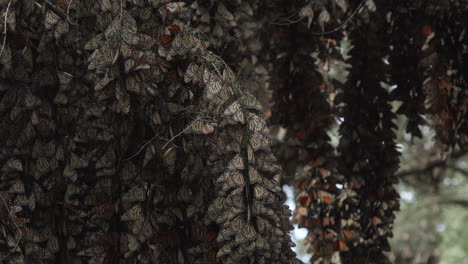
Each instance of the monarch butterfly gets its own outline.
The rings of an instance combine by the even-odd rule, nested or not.
[[[224,33],[223,27],[218,23],[217,22],[214,26],[213,30],[212,31],[213,36],[218,37],[222,37]]]
[[[230,195],[225,198],[222,198],[225,209],[228,208],[238,208],[245,209],[244,199],[243,194],[243,190],[240,188],[235,191],[233,191]]]
[[[252,95],[247,93],[244,93],[239,100],[240,104],[247,109],[251,109],[259,111],[262,111],[262,107],[258,100]]]
[[[65,200],[70,200],[71,198],[69,197],[76,195],[80,193],[80,187],[74,184],[70,183],[68,185],[67,183],[67,188],[65,194]]]
[[[23,101],[23,105],[24,105],[26,109],[28,109],[41,105],[41,103],[42,101],[38,98],[29,93],[27,93],[24,97]]]
[[[187,68],[184,75],[184,82],[187,83],[191,82],[194,84],[196,84],[198,82],[197,77],[199,75],[198,70],[199,70],[199,66],[193,63],[191,63]]]
[[[110,167],[114,164],[116,157],[115,152],[113,147],[109,147],[107,151],[96,163],[96,169],[106,168]]]
[[[357,237],[358,236],[356,232],[351,230],[347,230],[345,229],[341,231],[343,235],[344,238],[348,241],[353,239]]]
[[[82,158],[75,154],[76,153],[71,152],[70,157],[70,162],[69,164],[71,169],[80,168],[84,168],[88,166],[88,161]]]
[[[170,48],[172,44],[172,42],[174,38],[173,36],[169,35],[163,35],[159,37],[159,39],[162,43],[162,45],[166,48]]]
[[[143,211],[141,205],[137,204],[133,206],[133,207],[126,211],[122,214],[120,219],[123,221],[133,221],[135,220],[144,218]]]
[[[245,185],[245,182],[243,176],[240,172],[233,172],[227,179],[222,186],[222,191],[224,191],[224,192],[229,190],[234,189],[241,187]]]
[[[206,86],[209,82],[213,81],[216,81],[216,75],[211,71],[207,68],[205,68],[203,69],[202,78],[203,82]]]
[[[232,248],[235,247],[234,244],[235,242],[232,241],[232,242],[225,243],[218,251],[216,255],[217,258],[220,258],[229,254],[232,252]]]
[[[44,19],[45,27],[48,31],[49,30],[53,28],[58,22],[60,19],[60,17],[52,11],[48,10],[45,16],[45,21]]]
[[[212,80],[210,78],[206,86],[205,94],[206,98],[211,99],[215,98],[217,94],[221,91],[222,88],[221,83],[215,80]]]
[[[54,103],[59,104],[66,105],[68,103],[68,99],[66,95],[64,93],[58,92],[54,98]]]
[[[190,124],[190,129],[184,132],[185,133],[205,134],[209,134],[213,132],[214,130],[214,126],[208,123],[206,123],[201,120],[196,120]]]
[[[139,44],[140,40],[139,36],[135,33],[137,32],[133,32],[127,29],[124,29],[119,31],[120,33],[120,35],[123,41],[128,44],[133,46],[137,46]]]
[[[218,18],[223,19],[230,21],[234,20],[234,17],[231,12],[229,12],[225,6],[221,3],[218,6],[216,16],[217,14]]]
[[[258,152],[257,154],[256,152],[255,163],[255,167],[260,171],[268,172],[269,173],[274,174],[279,172],[280,168],[278,164],[276,164],[276,159],[273,155],[272,153]]]
[[[236,113],[237,112],[241,111],[241,106],[239,102],[237,101],[236,101],[230,105],[225,109],[224,114],[225,115],[232,115]]]
[[[35,173],[36,177],[39,177],[45,174],[51,170],[50,164],[48,159],[44,157],[40,157],[34,162],[35,168]]]
[[[58,252],[60,247],[59,245],[59,241],[57,237],[54,236],[47,240],[47,246],[48,250],[52,253],[54,253]]]
[[[9,192],[11,194],[23,194],[25,193],[25,189],[24,185],[21,181],[17,181],[10,187]]]
[[[218,197],[209,205],[208,210],[208,217],[213,216],[214,216],[220,213],[224,208],[223,204],[224,198]]]
[[[277,227],[273,228],[273,231],[276,236],[281,236],[285,234],[282,230]]]
[[[263,134],[257,133],[252,133],[254,134],[250,137],[249,142],[250,147],[255,151],[268,148],[271,144],[271,139],[267,136]]]
[[[346,251],[350,248],[347,247],[345,242],[341,240],[336,240],[333,244],[333,249],[337,251]],[[334,254],[336,254],[335,252]]]
[[[129,73],[131,69],[132,70],[135,66],[135,60],[131,59],[132,58],[127,58],[124,63],[124,67],[125,73]]]
[[[226,222],[223,226],[218,235],[217,242],[221,242],[225,240],[230,240],[230,237],[236,234],[242,227],[246,225],[246,224],[242,215],[240,215]]]
[[[66,165],[63,171],[63,176],[70,179],[72,182],[76,182],[78,175],[77,171],[71,168],[70,165]]]
[[[238,231],[235,238],[236,245],[240,245],[245,243],[256,239],[257,238],[257,234],[253,226],[249,224],[248,225],[244,225],[242,229],[238,230]]]
[[[1,170],[12,171],[17,171],[21,172],[23,171],[23,167],[22,163],[19,159],[11,158],[6,163],[3,169]]]
[[[237,101],[235,102],[229,106],[228,106],[224,112],[226,122],[229,124],[234,124],[239,123],[244,124],[245,122],[244,114],[241,110],[240,107],[240,105]]]
[[[252,215],[255,216],[263,216],[269,219],[275,223],[278,223],[280,220],[278,216],[276,215],[274,210],[270,208],[266,207],[262,204],[254,200],[252,204]]]
[[[137,170],[135,165],[130,161],[125,161],[122,165],[122,169],[121,169],[119,174],[122,181],[125,182],[129,182],[135,178],[137,174]]]
[[[168,170],[171,175],[174,173],[175,168],[176,154],[176,150],[173,148],[168,148],[163,155],[163,160],[164,164],[168,167]]]
[[[235,170],[237,171],[226,171],[219,176],[216,181],[217,184],[220,184],[226,181],[230,177],[232,177],[232,174],[238,173],[241,174],[241,171]]]
[[[249,180],[250,184],[252,184],[261,183],[262,179],[258,171],[254,168],[250,166],[249,169],[248,173],[249,175]]]
[[[131,189],[124,193],[122,197],[122,201],[127,202],[131,202],[144,201],[146,198],[146,189],[140,186],[134,186],[136,187],[132,187]]]
[[[192,33],[184,32],[180,32],[182,33],[177,34],[174,38],[170,52],[175,55],[183,55],[188,52],[196,52],[201,46],[200,40],[195,37]]]
[[[160,14],[162,15],[163,19],[166,19],[168,15],[179,12],[182,12],[185,8],[185,2],[172,2],[165,5],[161,8],[159,10]]]
[[[264,187],[260,185],[255,185],[254,187],[254,191],[253,195],[254,199],[265,202],[272,203],[275,201],[275,200],[272,194]],[[271,200],[272,199],[274,200]]]
[[[129,233],[125,233],[124,235],[120,236],[120,249],[123,254],[124,252],[124,257],[127,258],[134,252],[138,250],[140,248],[140,244],[137,239],[136,237]]]
[[[115,90],[115,94],[120,110],[121,110],[125,113],[128,114],[130,110],[130,99],[128,95],[122,87],[117,83],[116,84]]]
[[[67,21],[61,20],[60,20],[56,26],[54,28],[54,35],[55,39],[60,39],[61,36],[69,31],[69,23]]]
[[[277,193],[281,192],[281,187],[278,185],[273,181],[269,179],[265,178],[262,179],[262,184],[269,190],[275,193]]]
[[[326,204],[330,204],[334,202],[335,200],[335,195],[332,194],[328,192],[321,190],[320,189],[317,193],[318,197],[320,200],[322,202]]]
[[[269,133],[268,132],[268,129],[266,123],[263,119],[256,115],[251,113],[249,113],[248,116],[248,127],[251,131],[258,132],[265,134]]]
[[[104,45],[105,41],[105,39],[104,34],[98,34],[90,40],[84,45],[84,49],[87,50],[94,50],[98,48],[103,45]]]
[[[180,31],[180,27],[178,25],[174,24],[170,26],[169,25],[168,29],[171,33],[175,33],[179,31]]]
[[[268,244],[262,236],[258,236],[258,237],[255,242],[256,248],[258,250],[269,250],[270,248],[269,244]],[[294,244],[293,248],[295,246]]]
[[[71,81],[72,81],[74,76],[71,74],[67,72],[58,72],[57,75],[58,78],[60,83],[60,90],[64,91],[69,89]]]
[[[238,248],[230,257],[229,259],[228,257],[227,263],[231,263],[231,261],[236,261],[234,260],[239,259],[244,257],[249,254],[255,250],[255,243],[253,242],[250,242],[243,244],[240,246]]]
[[[228,170],[241,170],[245,168],[244,165],[243,159],[241,155],[239,154],[237,154],[228,164],[227,166]]]
[[[249,164],[254,164],[255,162],[255,157],[254,152],[252,147],[248,146],[247,147],[247,157]]]

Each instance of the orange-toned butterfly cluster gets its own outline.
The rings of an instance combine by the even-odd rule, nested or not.
[[[278,57],[275,62],[275,74],[272,78],[271,87],[274,93],[274,103],[271,120],[273,124],[278,124],[288,129],[282,143],[276,149],[281,162],[289,175],[296,175],[296,204],[295,217],[300,227],[308,228],[306,242],[309,247],[308,251],[313,254],[311,263],[340,263],[340,253],[354,246],[359,237],[357,230],[359,225],[356,221],[359,217],[354,211],[359,203],[354,197],[358,195],[352,190],[348,190],[344,176],[336,171],[336,158],[328,133],[334,124],[336,113],[335,99],[346,83],[348,65],[344,55],[339,51],[342,39],[347,36],[343,31],[325,36],[319,36],[313,33],[325,30],[324,26],[331,28],[338,26],[338,14],[332,19],[326,17],[332,6],[320,6],[310,3],[303,6],[295,6],[296,10],[301,10],[298,16],[303,18],[302,23],[286,25],[274,25],[277,36],[271,40],[273,58]],[[339,2],[340,10],[344,12],[349,8],[345,2]],[[319,14],[320,18],[311,23],[314,13]],[[339,68],[340,74],[334,75],[330,73]],[[289,12],[294,13],[294,7]],[[318,55],[312,55],[318,51]]]
[[[429,13],[427,23],[422,26],[420,31],[424,41],[419,46],[421,51],[419,65],[423,72],[424,79],[422,86],[427,96],[426,105],[428,115],[436,133],[435,138],[443,152],[456,147],[466,148],[468,141],[467,104],[468,96],[466,74],[465,68],[468,62],[463,46],[467,42],[466,29],[466,15],[463,11],[467,3],[454,3],[448,6],[438,3],[432,3],[434,10]]]
[[[398,194],[394,185],[399,181],[394,174],[399,167],[399,153],[396,146],[395,123],[396,115],[392,110],[390,103],[390,95],[387,89],[381,84],[390,82],[387,78],[389,68],[382,58],[382,53],[377,48],[378,44],[375,40],[389,41],[390,35],[378,28],[388,27],[391,23],[378,13],[374,13],[370,17],[373,26],[364,26],[350,31],[350,37],[354,47],[351,51],[351,64],[350,77],[347,88],[343,92],[343,96],[340,100],[341,109],[340,116],[343,121],[340,126],[340,133],[341,137],[337,149],[339,153],[339,161],[338,170],[345,178],[344,190],[355,192],[357,205],[353,212],[359,212],[354,220],[358,223],[353,230],[356,237],[348,251],[341,253],[342,262],[356,263],[366,258],[371,262],[385,263],[388,259],[383,253],[389,250],[388,238],[392,236],[392,230],[396,212],[399,208]],[[375,2],[383,13],[390,12],[392,7],[385,5],[380,1]]]

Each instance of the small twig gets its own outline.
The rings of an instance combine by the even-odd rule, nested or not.
[[[268,22],[271,24],[281,25],[281,23],[282,23],[289,20],[290,21],[291,21],[290,19],[296,15],[296,14],[300,12],[300,10],[297,10],[290,15],[286,17],[282,18],[277,18],[279,19],[275,20],[279,22]],[[283,22],[280,22],[281,21]]]
[[[70,7],[72,4],[74,0],[70,0],[70,1],[67,7],[67,21],[71,24],[75,26],[78,26],[78,24],[72,21],[71,20],[69,15]]]
[[[200,120],[197,118],[193,121],[189,124],[189,125],[176,135],[173,137],[161,147],[161,151],[162,150],[170,143],[175,139],[185,132],[186,131],[192,126],[194,122]]]
[[[286,25],[290,25],[301,21],[306,17],[303,17],[299,18],[300,19],[293,21],[295,20],[286,20],[282,22],[268,22],[271,24],[276,25],[280,25],[282,26]]]
[[[456,167],[449,167],[448,169],[452,170],[456,172],[458,172],[464,175],[464,176],[468,176],[468,170],[462,168]]]
[[[20,234],[20,236],[12,250],[2,259],[0,259],[0,264],[18,247],[19,243],[22,238],[23,234],[21,230],[17,224],[16,223],[13,216],[10,211],[8,206],[2,195],[0,195],[0,197],[11,219],[13,223],[18,230]]]
[[[438,202],[442,204],[447,204],[456,205],[466,208],[468,208],[468,200],[463,200],[451,199],[449,200],[445,200]]]
[[[450,156],[448,160],[435,160],[428,163],[423,167],[421,168],[410,169],[401,171],[395,174],[397,178],[402,178],[414,175],[425,173],[437,167],[443,168],[447,168],[448,164],[449,166],[449,161],[452,161],[460,158],[467,154],[468,154],[468,150],[458,150],[460,151],[453,152]]]
[[[0,57],[2,56],[4,49],[6,45],[7,31],[7,22],[9,9],[11,5],[12,1],[13,0],[10,0],[7,6],[5,13],[4,30],[3,32],[4,36],[2,45],[0,53]]]
[[[316,35],[324,35],[333,33],[340,30],[359,12],[365,4],[366,0],[362,0],[358,7],[354,10],[352,14],[339,26],[335,28],[332,30],[324,32],[311,32],[311,34]]]
[[[122,28],[123,14],[123,0],[121,0],[120,3],[120,28]]]
[[[139,154],[143,149],[157,138],[163,131],[159,132],[161,133],[156,134],[148,141],[135,153],[129,157],[122,160],[125,161],[129,160],[131,159]]]

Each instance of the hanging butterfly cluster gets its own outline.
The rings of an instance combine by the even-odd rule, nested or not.
[[[188,65],[183,75],[185,82],[195,89],[193,93],[202,95],[198,102],[196,110],[199,114],[185,133],[192,134],[202,142],[208,142],[209,157],[203,158],[209,169],[208,173],[213,180],[215,193],[207,209],[199,213],[203,218],[208,230],[210,225],[217,226],[216,244],[214,238],[206,239],[205,243],[190,249],[196,255],[207,255],[216,261],[220,260],[224,263],[237,263],[247,258],[256,263],[298,263],[291,249],[293,245],[287,233],[293,228],[288,221],[290,210],[282,204],[284,199],[279,186],[279,169],[269,147],[270,143],[267,125],[261,116],[261,106],[255,98],[241,90],[233,73],[218,56],[206,50],[206,43],[201,40],[198,33],[179,22],[181,30],[174,38],[171,47],[159,52],[163,56],[176,60],[184,59]],[[218,249],[214,255],[213,248]]]
[[[329,32],[323,27],[338,28],[342,22],[339,18],[344,17],[346,10],[351,10],[353,6],[349,7],[343,2],[330,1],[326,3],[317,1],[304,4],[300,3],[288,12],[295,14],[294,10],[299,10],[298,16],[302,23],[285,26],[276,24],[278,36],[271,39],[272,51],[278,53],[270,56],[276,59],[275,74],[271,82],[274,93],[275,104],[273,110],[272,123],[281,125],[287,129],[284,141],[278,148],[280,158],[287,168],[286,172],[298,177],[296,185],[297,190],[296,199],[297,208],[295,212],[298,225],[309,230],[306,242],[309,246],[309,252],[313,253],[311,263],[341,263],[340,253],[348,250],[356,245],[359,238],[358,228],[360,215],[356,210],[358,205],[357,192],[348,186],[355,188],[363,183],[357,178],[347,179],[336,170],[337,165],[336,158],[327,133],[332,127],[337,108],[336,99],[340,97],[339,93],[346,89],[348,71],[347,54],[343,51],[347,36],[346,32],[335,31],[319,36],[321,31]],[[338,5],[343,14],[336,13],[331,20],[327,9],[333,10]],[[364,13],[371,11],[368,7],[353,7],[362,8]],[[314,18],[313,13],[320,13],[318,21]]]
[[[467,4],[461,1],[455,1],[447,5],[435,2],[427,5],[426,23],[420,27],[420,32],[424,35],[423,42],[419,43],[420,54],[418,65],[423,73],[422,88],[426,94],[426,106],[430,121],[436,132],[435,138],[443,152],[451,148],[459,147],[465,150],[468,143],[467,104],[468,96],[465,66],[468,64],[466,44],[468,38],[466,33],[467,19],[466,11]]]
[[[397,111],[397,114],[407,116],[406,132],[410,134],[414,137],[423,137],[420,126],[425,124],[424,115],[426,111],[425,106],[425,94],[422,88],[422,84],[424,79],[421,69],[418,65],[421,54],[421,47],[425,41],[425,37],[430,34],[423,18],[425,15],[418,11],[423,9],[424,4],[423,1],[414,1],[410,3],[406,1],[394,1],[394,5],[401,7],[388,14],[387,18],[390,22],[389,33],[391,36],[390,44],[394,47],[390,52],[388,58],[388,62],[391,66],[391,79],[396,86],[390,95],[393,100],[402,102]]]
[[[192,28],[182,14],[189,14],[203,9],[172,1],[57,1],[41,3],[30,1],[11,1],[1,4],[6,40],[1,51],[0,114],[1,135],[0,170],[0,261],[7,263],[233,263],[249,259],[258,263],[297,263],[288,233],[292,228],[289,222],[290,210],[282,205],[284,198],[279,187],[279,168],[269,148],[270,140],[260,105],[256,99],[242,91],[234,75],[219,57],[207,50],[208,43],[203,41],[203,32]],[[218,19],[227,19],[223,26],[235,25],[223,4],[217,4]],[[199,6],[207,5],[201,0]]]
[[[340,129],[341,138],[337,149],[340,153],[340,163],[339,170],[347,179],[345,189],[355,192],[357,205],[353,212],[360,212],[350,230],[348,238],[352,241],[353,247],[341,254],[341,258],[347,263],[358,263],[362,262],[377,263],[390,263],[388,258],[382,253],[389,250],[388,238],[392,236],[392,230],[395,213],[399,208],[398,195],[394,186],[398,181],[394,174],[399,166],[399,153],[396,147],[395,122],[396,114],[392,112],[389,92],[383,86],[388,84],[387,74],[388,68],[382,58],[388,54],[388,50],[377,48],[379,41],[389,41],[389,33],[379,29],[388,27],[388,21],[377,12],[370,16],[371,23],[364,22],[350,33],[354,47],[351,53],[353,67],[350,74],[349,87],[345,89],[341,100],[343,104],[340,115],[343,119]],[[393,7],[381,1],[376,1],[377,6],[382,13],[390,12]]]
[[[280,155],[288,174],[294,174],[296,169],[330,151],[329,140],[327,133],[332,123],[333,116],[334,101],[340,86],[346,81],[347,69],[348,65],[344,62],[343,56],[340,52],[340,41],[344,34],[340,32],[321,38],[317,41],[318,36],[312,33],[310,27],[315,27],[317,23],[309,24],[304,22],[305,14],[310,14],[312,20],[314,13],[328,13],[327,8],[334,8],[336,3],[332,0],[329,4],[311,2],[305,5],[297,5],[287,10],[282,14],[277,14],[278,6],[271,6],[269,12],[279,16],[288,17],[288,14],[299,12],[299,19],[302,23],[296,24],[272,18],[273,22],[269,26],[277,35],[273,38],[267,35],[271,52],[269,56],[273,65],[273,75],[270,82],[274,95],[274,102],[271,120],[273,124],[279,124],[287,128],[287,133],[278,155]],[[331,28],[337,21],[328,20]],[[340,72],[340,76],[331,74],[332,71]],[[289,15],[290,21],[296,18]]]
[[[334,263],[359,261],[373,251],[368,260],[384,262],[387,258],[380,253],[388,248],[387,237],[391,236],[393,212],[398,209],[397,195],[392,185],[397,181],[393,175],[398,166],[398,154],[395,148],[394,122],[395,117],[389,105],[390,100],[399,100],[403,102],[396,114],[405,114],[409,119],[407,129],[413,136],[422,136],[419,126],[424,124],[424,114],[431,119],[437,133],[436,140],[447,146],[459,145],[463,149],[466,132],[466,103],[462,65],[466,64],[463,25],[467,5],[457,0],[452,3],[433,3],[426,1],[402,2],[362,1],[345,5],[338,1],[313,1],[305,4],[297,2],[283,6],[291,9],[289,19],[299,18],[299,23],[287,23],[270,32],[277,32],[277,37],[268,39],[273,51],[278,51],[272,84],[275,102],[272,121],[285,127],[287,131],[284,142],[278,145],[280,162],[286,164],[286,173],[298,175],[297,218],[300,224],[309,229],[310,251],[315,253],[311,261],[318,263]],[[319,76],[310,77],[317,83],[313,87],[321,87],[332,106],[341,109],[341,139],[339,148],[340,158],[330,166],[318,162],[333,160],[333,155],[326,156],[327,136],[318,136],[331,128],[326,122],[332,112],[322,114],[318,107],[326,102],[317,95],[312,96],[311,88],[302,90],[307,84],[297,80],[313,74],[314,67],[323,79],[322,85]],[[353,29],[349,38],[355,48],[352,53],[352,79],[347,83],[347,76],[334,76],[333,70],[347,73],[345,44],[337,53],[329,52],[330,48],[347,39],[346,27]],[[305,54],[317,53],[313,65],[305,67],[299,64],[312,59],[305,57],[294,59],[303,49]],[[386,88],[396,83],[396,87],[390,95],[381,86],[380,82],[387,83]],[[303,128],[308,120],[313,121],[314,134]],[[434,32],[435,25],[440,26],[440,39]],[[318,33],[300,28],[320,28]],[[328,167],[339,167],[339,173]],[[375,186],[378,191],[370,190],[368,186]],[[334,4],[340,7],[338,12],[333,8]],[[310,214],[314,220],[305,221]],[[308,166],[304,166],[307,160],[311,160]],[[281,36],[285,36],[286,41],[281,41]],[[446,24],[453,25],[447,30]],[[299,165],[306,169],[297,169]],[[314,35],[308,39],[307,34]]]
[[[267,66],[262,61],[265,54],[262,50],[264,44],[261,39],[262,25],[259,21],[259,17],[261,14],[262,1],[257,1],[224,0],[222,1],[194,1],[187,9],[188,12],[181,13],[182,19],[188,24],[192,25],[207,38],[210,43],[210,49],[216,51],[227,64],[231,66],[242,86],[259,99],[263,106],[269,102],[271,96],[267,89],[268,75]]]

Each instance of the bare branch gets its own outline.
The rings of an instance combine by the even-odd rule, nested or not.
[[[453,200],[448,200],[440,201],[441,204],[447,204],[456,205],[466,208],[468,208],[468,200],[463,200],[451,199]]]
[[[458,159],[462,157],[466,154],[468,153],[468,150],[460,150],[451,154],[449,158],[447,159],[442,159],[433,161],[428,163],[424,166],[420,168],[410,169],[401,171],[397,173],[396,174],[397,177],[402,178],[414,175],[422,174],[432,170],[433,169],[438,167],[443,168],[448,168],[449,165],[451,161]],[[449,167],[453,170],[455,168]]]
[[[7,6],[4,19],[4,28],[3,35],[4,33],[3,41],[0,53],[0,57],[2,55],[6,44],[7,32],[7,28],[8,14],[10,6],[11,6],[12,0],[10,0]]]

